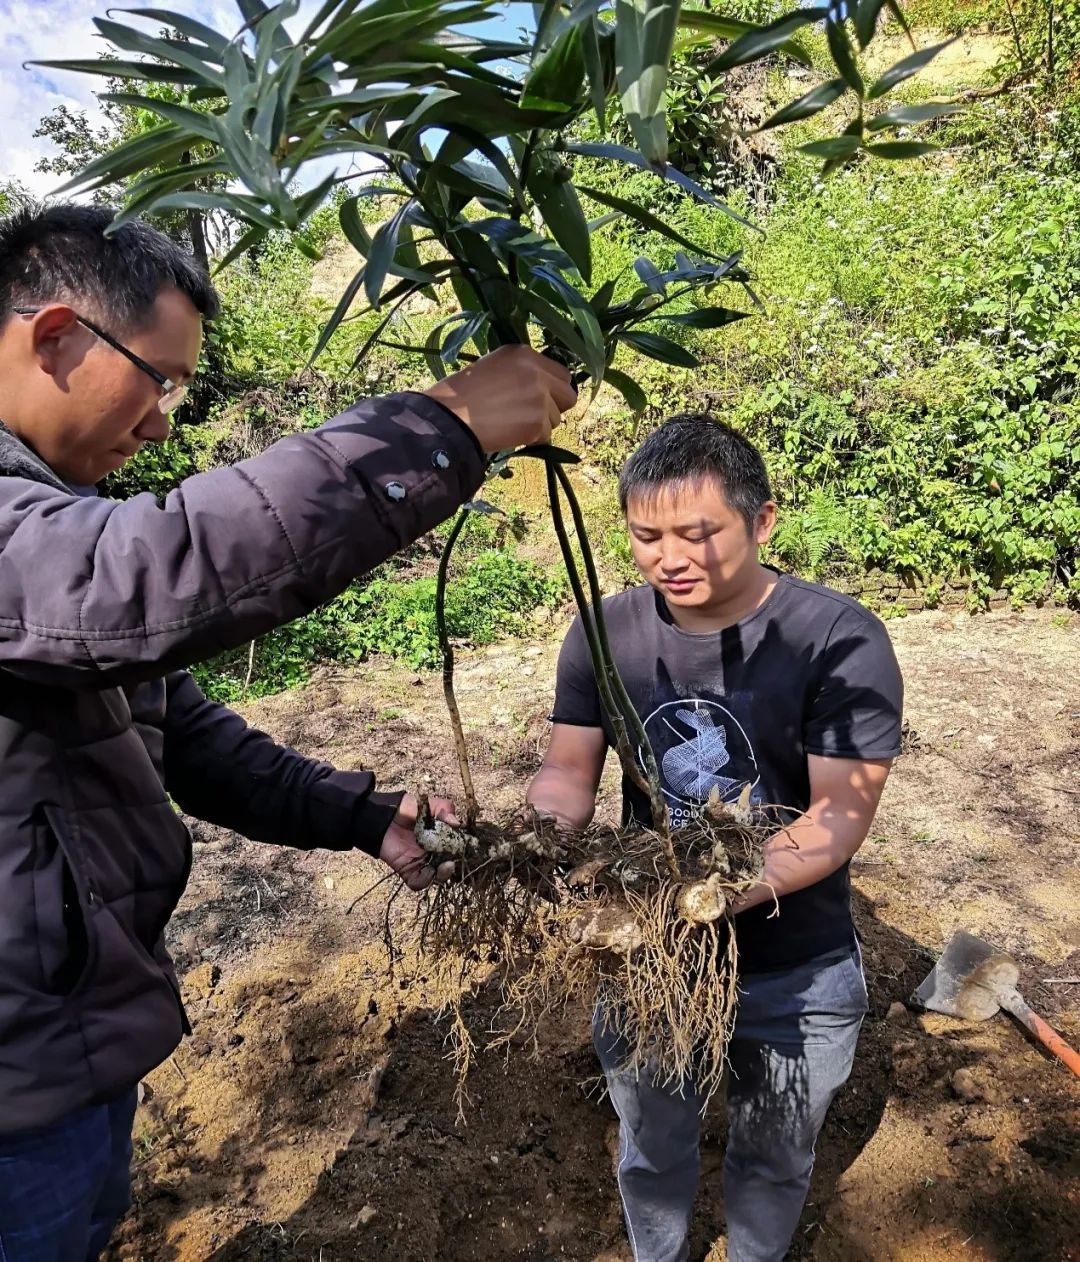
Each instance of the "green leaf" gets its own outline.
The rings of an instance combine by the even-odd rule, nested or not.
[[[159,27],[170,28],[191,39],[201,42],[220,59],[228,42],[227,38],[205,24],[185,15],[170,10],[146,8],[123,9],[124,14],[152,19]]]
[[[407,212],[414,204],[412,200],[398,209],[392,217],[378,229],[372,241],[364,278],[365,293],[372,307],[378,309],[383,285],[393,262],[396,253],[399,233]]]
[[[601,228],[612,222],[616,221],[620,216],[619,212],[615,211],[610,211],[594,219],[588,221],[589,234],[593,234]]]
[[[632,202],[599,189],[578,185],[578,190],[586,196],[626,215],[648,230],[657,232],[668,239],[697,253],[714,258],[721,258],[709,249],[695,242],[644,208]]]
[[[624,146],[604,143],[585,142],[567,145],[567,151],[583,156],[620,161],[670,181],[699,200],[720,210],[736,222],[760,232],[759,228],[735,212],[689,177],[669,165],[660,170],[655,169],[639,152]]]
[[[701,10],[683,10],[679,18],[679,26],[683,28],[703,31],[720,38],[737,39],[748,33],[762,30],[760,25]],[[797,41],[789,39],[778,45],[775,50],[808,67],[812,65],[812,56]]]
[[[533,290],[522,290],[519,295],[521,303],[530,314],[553,339],[584,365],[590,357],[589,351],[573,321]]]
[[[98,59],[89,60],[72,59],[68,60],[36,60],[25,63],[30,66],[148,82],[159,82],[185,86],[197,86],[206,84],[203,76],[173,65],[159,65],[152,62]]]
[[[295,16],[299,8],[299,0],[277,0],[271,7],[262,0],[236,0],[254,32],[256,45],[254,76],[256,82],[262,83],[267,76],[271,62],[283,63],[293,49],[292,43],[283,27],[283,23]]]
[[[828,7],[813,7],[785,15],[766,25],[750,31],[736,39],[727,50],[705,68],[705,73],[710,74],[759,60],[773,52],[780,51],[794,33],[803,27],[817,22],[827,17],[829,13]]]
[[[468,221],[462,224],[462,228],[483,236],[500,249],[526,260],[549,264],[561,269],[568,269],[574,266],[569,256],[553,242],[514,220],[494,217],[475,221]]]
[[[761,25],[704,10],[683,10],[679,15],[678,24],[680,28],[704,31],[718,38],[734,40],[750,32],[762,30]]]
[[[381,305],[385,305],[438,282],[454,265],[453,260],[443,259],[432,263],[420,269],[420,277],[406,276],[381,294],[380,301]],[[395,275],[399,269],[390,267],[390,274]],[[375,309],[368,307],[365,311]]]
[[[457,93],[451,88],[435,88],[422,96],[420,101],[402,121],[402,129],[406,131],[413,127],[422,120],[424,116],[444,102],[457,99]]]
[[[865,91],[864,83],[856,63],[848,36],[843,22],[835,20],[835,16],[831,16],[826,24],[826,33],[831,57],[840,75],[861,99]]]
[[[339,25],[358,8],[361,0],[325,0],[316,13],[310,20],[301,37],[300,43],[306,45],[312,41],[320,27],[332,17],[334,26]]]
[[[898,106],[875,116],[868,121],[867,131],[874,132],[895,127],[916,125],[939,118],[963,112],[962,107],[957,105],[928,103],[929,104]]]
[[[876,99],[885,94],[898,84],[915,75],[929,64],[939,52],[953,43],[959,37],[955,36],[947,40],[908,56],[888,69],[872,84],[867,93],[868,99]]]
[[[219,162],[182,164],[178,167],[163,172],[155,171],[149,172],[132,182],[128,188],[122,211],[115,222],[116,226],[141,214],[146,209],[155,205],[159,199],[172,192],[197,185],[197,181],[207,176],[221,175],[228,176],[230,172],[227,163]]]
[[[454,363],[458,362],[465,345],[471,339],[476,338],[489,322],[489,316],[482,312],[464,312],[465,318],[443,344],[440,355],[445,362]]]
[[[822,111],[839,99],[847,90],[848,85],[843,78],[834,78],[823,83],[781,109],[754,130],[760,132],[812,116]]]
[[[274,215],[267,211],[257,198],[248,195],[219,192],[208,193],[190,190],[186,190],[155,199],[154,206],[156,210],[181,209],[196,209],[205,211],[226,210],[246,221],[268,230],[273,230],[283,226]]]
[[[648,407],[648,398],[638,383],[622,371],[608,367],[605,373],[605,383],[612,386],[621,393],[625,401],[635,413],[640,413]]]
[[[295,245],[299,251],[313,262],[320,262],[324,256],[311,242],[302,237],[295,237]]]
[[[610,279],[597,289],[590,299],[590,305],[598,315],[605,311],[609,306],[617,285],[617,280]]]
[[[219,123],[212,117],[182,105],[164,101],[134,93],[111,92],[98,94],[98,100],[152,113],[202,139],[218,145],[221,141],[221,128]]]
[[[385,89],[365,88],[347,93],[296,100],[291,103],[290,121],[299,126],[333,113],[339,113],[347,119],[357,115],[363,115],[383,104],[402,101],[411,102],[414,94],[389,91]]]
[[[574,27],[591,25],[591,19],[604,9],[611,7],[613,0],[577,0],[570,5],[570,12],[566,14],[555,28],[553,34],[556,39],[566,32]]]
[[[607,356],[607,347],[595,312],[587,299],[554,268],[542,266],[530,268],[532,275],[549,286],[566,305],[575,324],[579,331],[586,350],[583,360],[587,370],[597,385],[603,377]]]
[[[245,233],[241,237],[222,259],[215,263],[211,272],[215,276],[225,269],[234,261],[245,254],[269,235],[269,230],[261,227],[252,227]]]
[[[621,332],[618,338],[648,357],[679,367],[694,368],[699,366],[700,361],[682,346],[672,340],[655,333],[639,330],[631,332]]]
[[[941,146],[927,142],[905,141],[898,141],[866,145],[867,151],[877,157],[889,159],[908,159],[922,156],[940,150]]]
[[[299,221],[303,222],[321,206],[333,189],[336,183],[336,174],[332,171],[320,182],[296,198],[295,203]]]
[[[476,309],[482,305],[478,294],[470,282],[457,271],[450,276],[450,283],[461,309]]]
[[[666,287],[665,282],[657,267],[647,257],[639,257],[633,264],[635,273],[650,290],[655,293],[664,294]]]
[[[541,169],[535,168],[530,174],[529,188],[548,228],[556,241],[567,253],[586,283],[591,282],[591,241],[588,224],[573,183],[568,180],[554,181]]]
[[[909,25],[901,8],[897,0],[886,0],[886,4],[891,14],[901,27],[904,33],[907,37],[913,49],[915,49],[915,45]]]
[[[448,374],[442,352],[443,330],[468,319],[477,313],[471,312],[460,312],[440,320],[430,331],[425,341],[424,355],[429,371],[437,380],[441,380]]]
[[[455,137],[467,146],[466,153],[476,150],[487,160],[512,192],[520,205],[524,207],[524,192],[517,174],[504,152],[491,139],[475,129],[465,125],[447,123],[446,128],[448,134]],[[477,171],[477,164],[468,163],[469,170]],[[489,181],[495,178],[481,167]],[[460,161],[454,169],[462,167]],[[440,148],[440,157],[444,151]]]
[[[399,231],[398,248],[395,261],[398,266],[397,272],[392,268],[391,273],[418,277],[421,266],[418,248],[414,240],[412,222],[407,217]],[[428,290],[426,296],[430,299],[434,299],[434,291]]]
[[[862,146],[860,137],[853,135],[842,135],[808,143],[798,146],[798,151],[813,157],[817,157],[829,160],[844,159],[853,155]]]
[[[861,48],[865,48],[870,42],[874,34],[880,13],[885,4],[885,0],[860,0],[855,7],[854,18],[856,32]]]
[[[606,131],[606,103],[614,78],[614,37],[605,24],[592,19],[583,29],[581,46],[588,80],[591,103],[601,134]]]
[[[143,173],[146,169],[175,163],[190,147],[190,138],[173,124],[163,124],[131,139],[94,160],[56,192],[62,193],[75,188],[91,189],[123,180],[130,176]]]
[[[585,80],[585,62],[582,47],[581,29],[576,27],[563,34],[534,67],[526,79],[522,89],[521,106],[526,109],[551,110],[562,112],[573,109],[578,102]]]
[[[169,46],[159,39],[105,18],[93,18],[94,24],[105,39],[120,49],[153,58],[166,65],[176,65],[196,76],[198,81],[219,86],[223,83],[221,71],[198,56],[193,45],[189,45],[184,49]]]
[[[553,43],[557,36],[553,36],[551,29],[555,18],[559,16],[560,0],[534,0],[532,6],[536,28],[533,46],[535,52],[548,47]]]
[[[667,73],[672,54],[681,0],[615,0],[616,24],[615,38],[616,76],[623,112],[645,160],[654,167],[667,163],[667,136],[664,104]]]
[[[720,307],[700,308],[690,312],[670,316],[658,313],[654,318],[696,329],[713,329],[720,328],[748,317],[751,313]]]

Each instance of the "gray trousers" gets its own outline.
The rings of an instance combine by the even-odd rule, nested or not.
[[[802,1212],[813,1166],[815,1142],[831,1100],[849,1076],[860,1026],[869,1005],[858,948],[818,958],[791,969],[742,977],[736,1023],[729,1050],[730,1066],[727,1094],[729,1130],[724,1172],[728,1262],[782,1262]],[[607,1078],[609,1094],[620,1120],[618,1180],[634,1262],[687,1262],[690,1224],[699,1173],[699,1138],[702,1102],[691,1082],[681,1092],[656,1085],[647,1074],[634,1075],[619,1069],[627,1057],[617,1031],[603,1029],[598,1015],[594,1022],[594,1041]]]

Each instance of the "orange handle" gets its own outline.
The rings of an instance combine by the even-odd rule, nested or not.
[[[1044,1020],[1033,1012],[1017,991],[1003,993],[1000,997],[1000,1002],[1044,1047],[1057,1057],[1080,1078],[1080,1054],[1074,1049]]]

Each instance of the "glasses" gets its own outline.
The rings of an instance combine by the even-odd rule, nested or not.
[[[179,408],[186,399],[188,392],[188,386],[174,381],[160,372],[117,340],[94,322],[76,313],[75,318],[104,342],[127,358],[134,365],[154,380],[163,392],[157,406],[160,412],[167,415]],[[39,308],[15,307],[14,312],[21,315],[33,315],[39,312]]]

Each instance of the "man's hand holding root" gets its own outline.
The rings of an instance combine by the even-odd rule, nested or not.
[[[379,857],[400,876],[411,889],[418,891],[423,890],[433,882],[445,882],[454,875],[455,865],[452,861],[441,862],[435,868],[431,856],[417,841],[417,822],[421,806],[414,795],[406,794],[402,799],[399,809],[383,840]],[[432,817],[454,826],[460,826],[454,803],[446,798],[428,798],[427,805]]]

